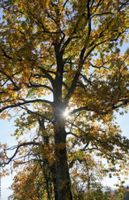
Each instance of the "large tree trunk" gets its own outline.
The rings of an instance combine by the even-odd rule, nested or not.
[[[70,182],[69,169],[67,159],[66,141],[66,137],[65,124],[64,119],[62,115],[63,110],[65,110],[66,106],[62,101],[62,94],[63,80],[64,66],[63,55],[61,51],[60,50],[60,43],[58,43],[54,45],[55,54],[57,63],[57,67],[56,76],[53,83],[51,84],[53,84],[54,110],[54,127],[55,153],[55,170],[54,186],[55,194],[55,200],[72,200],[71,186]]]
[[[67,159],[66,141],[66,134],[63,121],[60,119],[56,121],[55,128],[55,185],[54,183],[55,191],[55,200],[72,200],[71,186],[70,181],[69,171]]]

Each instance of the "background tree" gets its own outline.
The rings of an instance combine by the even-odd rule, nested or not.
[[[14,192],[13,195],[13,199],[20,200],[24,199],[33,200],[37,200],[48,199],[47,197],[47,193],[45,189],[45,180],[43,180],[43,176],[39,166],[34,166],[31,162],[30,165],[25,167],[24,168],[22,172],[20,169],[20,171],[14,179],[14,184],[13,182],[12,188]]]
[[[54,187],[55,199],[72,199],[71,184],[69,170],[68,155],[70,147],[67,147],[67,139],[71,137],[71,145],[78,148],[83,149],[83,152],[95,150],[96,154],[106,158],[115,164],[120,160],[124,159],[123,155],[128,155],[128,148],[129,144],[128,140],[119,134],[113,120],[113,111],[119,108],[127,106],[129,101],[128,82],[129,78],[128,65],[128,51],[121,55],[120,48],[126,39],[128,33],[129,19],[128,15],[129,1],[125,0],[118,1],[114,0],[83,0],[79,1],[73,0],[60,1],[52,0],[45,1],[35,0],[31,1],[23,0],[16,1],[10,0],[3,1],[0,4],[3,13],[3,17],[0,26],[0,38],[1,42],[0,49],[0,110],[2,117],[7,116],[11,108],[15,108],[26,111],[26,115],[32,120],[36,120],[41,122],[42,129],[46,128],[44,142],[47,138],[47,148],[52,160],[52,163],[48,160],[50,170],[52,174]],[[68,110],[71,118],[64,117],[64,111]],[[15,153],[16,153],[22,145],[20,144]],[[36,145],[31,142],[26,145]],[[48,94],[50,98],[47,98]]]

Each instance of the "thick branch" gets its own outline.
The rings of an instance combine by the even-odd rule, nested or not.
[[[78,68],[75,75],[71,84],[71,86],[66,96],[65,97],[65,101],[68,102],[75,90],[77,85],[77,81],[78,81],[83,65],[84,61],[83,57],[84,59],[85,50],[86,52],[86,46],[85,44],[80,53],[79,60]]]

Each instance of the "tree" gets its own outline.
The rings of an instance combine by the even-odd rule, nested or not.
[[[32,200],[38,200],[47,199],[47,194],[45,188],[45,184],[43,178],[42,172],[39,166],[38,165],[36,166],[32,163],[28,166],[24,167],[23,171],[21,171],[15,176],[13,185],[12,186],[13,192],[14,190],[13,199],[16,200],[14,199],[19,200],[25,199]],[[43,189],[44,187],[44,191]],[[29,192],[30,191],[32,192]]]
[[[47,143],[46,147],[49,151],[51,158],[48,162],[48,166],[53,176],[55,199],[60,200],[72,199],[71,184],[69,170],[68,155],[70,147],[67,147],[67,138],[71,137],[73,146],[90,152],[95,149],[96,153],[103,157],[111,160],[115,165],[116,160],[123,160],[123,154],[128,154],[129,141],[118,133],[117,128],[113,121],[113,111],[126,107],[129,102],[128,82],[129,78],[128,65],[128,52],[121,53],[120,48],[127,39],[129,20],[128,16],[129,0],[109,0],[105,1],[101,0],[83,0],[79,1],[75,0],[52,0],[32,0],[29,1],[25,0],[2,0],[0,4],[3,14],[2,21],[0,25],[0,107],[1,117],[5,117],[10,113],[10,109],[16,108],[24,111],[23,123],[28,119],[35,124],[39,123],[45,137],[43,142]],[[25,144],[34,146],[38,145],[35,141]],[[70,118],[64,116],[65,110],[68,110]],[[22,145],[21,143],[16,150],[15,155]]]

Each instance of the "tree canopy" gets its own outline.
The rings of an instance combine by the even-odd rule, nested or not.
[[[0,109],[1,117],[4,118],[11,114],[19,111],[19,116],[16,120],[17,129],[15,135],[19,137],[28,131],[33,133],[33,140],[25,142],[21,141],[16,148],[13,156],[5,161],[5,163],[11,162],[22,147],[28,147],[27,154],[29,158],[35,160],[37,155],[40,162],[48,169],[51,174],[51,183],[53,184],[55,199],[60,200],[72,199],[70,174],[76,163],[80,163],[80,168],[87,169],[88,164],[96,156],[106,159],[115,166],[119,164],[120,170],[129,153],[129,140],[121,135],[119,128],[114,119],[114,112],[127,108],[129,101],[129,52],[128,48],[122,51],[128,39],[129,17],[129,1],[127,0],[54,0],[1,0],[0,4],[2,15],[0,26]],[[68,115],[63,114],[67,111]]]

